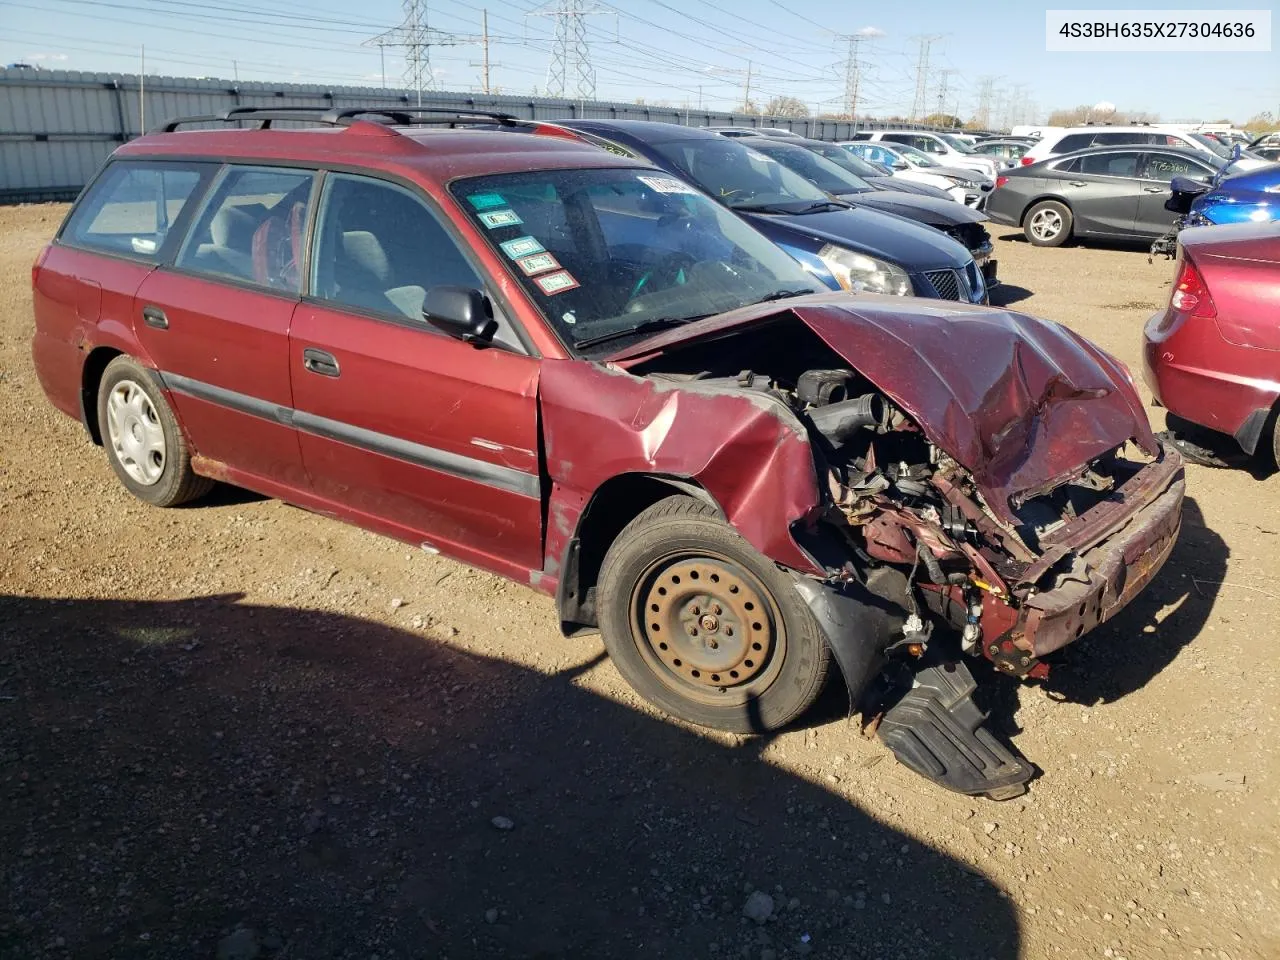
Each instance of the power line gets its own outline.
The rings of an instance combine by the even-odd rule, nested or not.
[[[530,11],[526,16],[543,16],[554,17],[556,39],[548,72],[547,91],[550,96],[565,97],[570,87],[571,77],[574,98],[591,99],[595,98],[596,76],[592,65],[587,36],[586,18],[593,15],[616,14],[614,10],[598,0],[557,0]]]

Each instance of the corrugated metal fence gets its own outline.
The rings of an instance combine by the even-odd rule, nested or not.
[[[417,102],[417,94],[399,90],[146,76],[140,87],[139,76],[14,68],[0,70],[0,203],[73,198],[99,165],[120,144],[175,117],[212,114],[235,106],[384,106]],[[553,120],[574,117],[655,120],[696,126],[722,125],[783,127],[813,138],[831,140],[848,138],[855,130],[887,126],[876,122],[773,118],[631,104],[510,96],[490,96],[432,92],[423,94],[423,106],[497,110],[525,119]]]

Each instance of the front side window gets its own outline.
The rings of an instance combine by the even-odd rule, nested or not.
[[[116,161],[100,176],[79,203],[62,233],[62,240],[77,246],[149,260],[156,259],[172,228],[199,184],[215,168],[211,165],[138,161]]]
[[[199,273],[230,278],[293,294],[301,291],[301,267],[304,253],[308,208],[314,176],[311,171],[281,168],[229,166],[186,241],[175,265]]]
[[[1210,172],[1206,167],[1187,158],[1175,154],[1161,153],[1152,153],[1147,155],[1141,174],[1144,179],[1167,182],[1173,177],[1177,176],[1198,178],[1209,176]]]
[[[764,300],[825,290],[797,262],[733,214],[672,175],[642,168],[538,171],[455,181],[450,188],[457,200],[561,338],[583,351],[638,339],[655,330]]]
[[[482,289],[480,278],[440,222],[421,199],[405,188],[372,178],[343,174],[330,174],[321,201],[316,234],[316,251],[312,264],[311,292],[314,296],[338,304],[383,315],[421,321],[425,292],[433,286],[453,285]]]
[[[1135,152],[1125,152],[1121,153],[1107,153],[1091,154],[1080,158],[1080,173],[1113,177],[1132,178],[1137,177],[1139,153]]]

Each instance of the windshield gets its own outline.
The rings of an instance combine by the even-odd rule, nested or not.
[[[1192,132],[1186,134],[1186,136],[1210,150],[1216,155],[1223,159],[1230,159],[1231,154],[1231,150],[1221,143],[1213,139],[1198,133]]]
[[[690,138],[649,145],[652,149],[672,164],[691,182],[732,209],[747,210],[769,208],[778,212],[797,212],[828,198],[824,192],[773,159],[734,140]]]
[[[966,141],[954,135],[946,134],[938,134],[944,141],[958,151],[967,154],[975,152],[970,144]]]
[[[895,144],[893,149],[911,164],[921,167],[939,167],[943,165],[927,154],[911,146],[899,144]]]
[[[773,142],[752,143],[752,148],[774,159],[789,169],[799,174],[825,192],[836,195],[870,192],[875,189],[864,180],[828,159],[802,146]]]
[[[589,169],[518,173],[455,181],[449,188],[544,316],[565,342],[580,347],[607,340],[615,346],[627,339],[638,339],[655,330],[765,300],[826,290],[796,262],[757,231],[679,179],[649,169]]]
[[[874,177],[884,177],[884,171],[840,146],[833,144],[820,144],[816,142],[812,144],[806,144],[807,148],[859,178]]]

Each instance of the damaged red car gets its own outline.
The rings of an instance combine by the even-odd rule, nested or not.
[[[258,129],[167,130],[121,147],[81,197],[33,269],[36,371],[52,403],[83,422],[128,490],[160,507],[199,497],[215,480],[238,484],[506,575],[554,597],[565,632],[599,631],[621,674],[661,711],[694,723],[743,733],[778,729],[803,714],[838,667],[855,703],[877,715],[879,734],[904,764],[950,789],[1001,798],[1022,792],[1033,768],[984,728],[966,658],[984,658],[1012,677],[1043,676],[1046,657],[1114,614],[1159,571],[1178,535],[1184,476],[1178,455],[1154,439],[1126,368],[1063,326],[995,309],[932,301],[828,293],[785,253],[696,189],[644,164],[558,137],[512,136],[508,117],[439,117],[430,111],[237,111],[222,119],[259,121]],[[269,121],[303,116],[322,125],[275,131]]]

